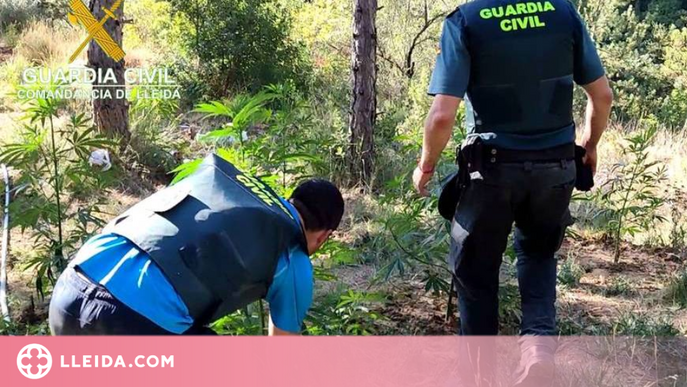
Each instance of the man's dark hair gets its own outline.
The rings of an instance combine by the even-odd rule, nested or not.
[[[291,203],[296,207],[303,220],[305,229],[310,231],[331,230],[336,230],[341,222],[344,210],[344,201],[340,191],[335,185],[328,181],[317,179],[303,182],[294,191],[290,199]]]

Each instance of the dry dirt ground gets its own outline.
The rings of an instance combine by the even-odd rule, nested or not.
[[[620,265],[614,265],[612,248],[601,243],[568,238],[559,254],[560,261],[573,257],[585,271],[578,287],[559,286],[558,310],[560,323],[575,327],[577,333],[595,333],[594,328],[603,327],[608,331],[620,317],[629,313],[642,314],[655,318],[667,318],[683,335],[687,335],[687,310],[679,310],[666,304],[663,299],[664,286],[678,269],[685,258],[663,250],[646,250],[626,245]],[[381,334],[410,335],[451,335],[457,332],[457,316],[454,299],[452,303],[452,313],[447,317],[447,294],[436,295],[426,292],[420,275],[406,274],[405,278],[396,278],[381,284],[375,282],[376,268],[372,265],[336,266],[333,271],[337,278],[336,282],[317,284],[318,293],[326,292],[334,287],[380,293],[386,297],[386,302],[373,307],[385,317],[378,323],[377,332]],[[10,304],[16,321],[35,324],[45,319],[47,300],[40,300],[33,289],[33,272],[24,270],[23,257],[29,256],[34,247],[29,235],[14,229],[11,236],[11,251],[9,265]],[[136,189],[112,190],[112,202],[105,211],[113,216],[130,206],[150,191],[143,186]],[[625,278],[628,285],[627,292],[609,297],[604,291],[613,280],[620,277]],[[507,333],[516,333],[517,321],[509,321],[511,328]],[[130,187],[136,185],[127,183],[119,186]]]
[[[561,261],[574,252],[575,258],[585,272],[578,287],[570,288],[559,285],[559,320],[576,325],[581,333],[595,324],[610,329],[619,317],[628,313],[640,313],[656,319],[665,318],[687,336],[687,310],[678,310],[664,303],[663,296],[664,287],[671,277],[680,266],[680,258],[665,250],[646,251],[628,246],[619,265],[613,264],[613,252],[610,247],[597,243],[568,240],[558,254]],[[410,275],[402,279],[397,278],[385,284],[370,286],[376,270],[368,265],[336,268],[334,272],[341,282],[356,290],[378,292],[388,295],[388,301],[377,309],[387,318],[380,323],[380,333],[403,335],[448,335],[457,333],[457,317],[454,304],[452,308],[453,313],[446,318],[448,295],[437,296],[426,292],[421,278]],[[615,277],[625,278],[629,284],[628,289],[624,294],[609,296],[604,291]],[[320,291],[326,291],[330,286],[324,285]],[[590,330],[585,333],[595,332]]]
[[[641,313],[656,317],[667,317],[683,334],[687,334],[687,311],[674,309],[663,302],[664,285],[680,266],[680,258],[667,251],[658,250],[650,251],[627,247],[620,265],[613,265],[612,248],[601,244],[569,239],[560,251],[561,260],[572,254],[585,271],[579,286],[572,288],[559,286],[559,320],[575,324],[583,332],[587,328],[599,325],[611,328],[618,317],[628,313]],[[337,285],[350,289],[383,293],[388,301],[375,307],[384,317],[377,330],[382,334],[411,335],[451,335],[457,333],[457,318],[455,308],[455,298],[452,304],[452,314],[446,319],[448,295],[436,295],[426,292],[420,276],[407,275],[403,278],[395,278],[385,283],[372,285],[376,272],[373,265],[339,266],[333,269],[338,280],[334,283],[318,284],[318,291],[323,292]],[[19,260],[31,252],[34,246],[28,235],[22,235],[19,230],[13,230],[11,237],[11,251],[9,265],[10,306],[17,321],[36,324],[45,318],[47,300],[40,300],[33,290],[32,272],[23,270],[25,265]],[[113,202],[106,212],[115,214],[130,206],[138,200],[139,192],[113,192]],[[624,294],[609,296],[603,292],[614,277],[626,278],[630,289]]]
[[[577,334],[592,334],[603,330],[605,336],[575,339],[562,337],[556,360],[558,370],[554,386],[602,386],[611,387],[644,386],[687,386],[687,369],[684,362],[687,357],[687,310],[681,311],[666,305],[663,300],[664,287],[670,277],[680,266],[678,257],[669,252],[660,250],[648,251],[626,245],[621,264],[613,264],[613,249],[602,244],[569,239],[559,253],[561,261],[573,254],[585,272],[578,287],[573,288],[559,287],[559,321],[567,326],[574,326]],[[435,296],[425,291],[421,280],[411,275],[404,279],[396,279],[381,285],[370,286],[376,270],[370,265],[338,267],[333,271],[340,281],[357,290],[387,294],[387,302],[373,309],[386,317],[377,324],[377,333],[387,335],[456,335],[459,320],[454,308],[452,314],[446,319],[447,295]],[[618,320],[628,313],[656,319],[665,318],[682,332],[683,337],[648,338],[615,336],[612,327]],[[613,279],[621,276],[628,279],[629,289],[623,294],[608,296],[604,291]],[[326,292],[331,289],[331,285],[320,285],[319,292]]]
[[[674,308],[665,302],[665,288],[674,274],[682,267],[685,257],[680,257],[667,250],[655,249],[649,250],[626,246],[621,261],[617,266],[613,262],[613,252],[611,247],[603,245],[587,243],[583,241],[573,241],[567,243],[561,253],[573,255],[585,271],[578,288],[559,290],[559,308],[562,319],[568,319],[582,323],[587,322],[612,326],[618,318],[630,314],[643,315],[656,319],[666,319],[687,336],[687,311]],[[627,284],[627,290],[620,294],[610,296],[606,294],[607,287],[621,277]]]

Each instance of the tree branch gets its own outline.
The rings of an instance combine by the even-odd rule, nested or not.
[[[378,53],[379,57],[386,61],[402,73],[404,73],[404,69],[403,66],[399,64],[390,57],[389,56],[385,54],[383,47],[380,44],[378,47]]]
[[[424,13],[424,24],[417,34],[414,37],[410,47],[406,55],[405,62],[405,69],[404,73],[410,80],[413,76],[415,71],[415,64],[413,61],[413,55],[417,47],[421,44],[427,40],[425,39],[421,39],[423,34],[437,21],[445,15],[439,13],[430,19],[428,15],[428,10],[427,1],[425,0]]]
[[[390,64],[397,70],[410,80],[413,77],[415,72],[415,65],[413,58],[415,51],[424,43],[430,40],[431,38],[423,36],[434,24],[445,16],[443,12],[430,17],[429,14],[429,9],[427,1],[425,0],[422,14],[423,24],[418,32],[414,36],[410,45],[404,57],[404,64],[399,63],[385,53],[381,45],[379,46],[378,53],[381,58]]]

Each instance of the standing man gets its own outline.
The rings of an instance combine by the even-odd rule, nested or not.
[[[279,197],[257,178],[243,173],[217,155],[210,155],[194,174],[142,201],[111,222],[102,233],[87,242],[57,281],[50,304],[49,320],[51,331],[56,335],[188,335],[213,334],[207,324],[264,297],[270,305],[270,335],[298,334],[313,298],[313,270],[309,257],[323,245],[340,223],[344,210],[344,202],[340,192],[332,183],[322,180],[309,180],[298,186],[288,201]]]
[[[583,86],[588,98],[585,125],[580,145],[586,149],[584,163],[595,171],[597,163],[597,146],[608,122],[613,96],[601,62],[583,21],[574,6],[567,0],[527,2],[512,0],[475,0],[459,7],[445,22],[441,39],[441,48],[428,92],[435,98],[426,122],[421,160],[413,175],[414,187],[423,195],[429,195],[426,186],[451,135],[459,105],[465,98],[470,150],[465,152],[469,175],[452,223],[449,263],[457,284],[460,316],[460,333],[464,335],[498,335],[499,269],[511,229],[515,223],[514,245],[517,256],[517,271],[523,311],[521,335],[555,336],[556,261],[553,254],[560,248],[567,227],[572,222],[568,208],[576,177],[574,157],[576,136],[572,110],[574,83]],[[556,348],[538,348],[551,353]]]

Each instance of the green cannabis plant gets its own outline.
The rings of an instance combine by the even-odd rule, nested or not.
[[[233,163],[242,170],[255,174],[281,194],[286,194],[293,188],[290,182],[309,176],[309,168],[322,161],[317,155],[319,145],[306,137],[309,118],[304,112],[305,108],[303,101],[291,84],[269,86],[255,96],[239,95],[232,99],[199,104],[194,111],[216,124],[217,128],[198,136],[199,141],[210,144],[218,155]],[[176,174],[174,182],[181,180],[195,171],[202,160],[194,160],[183,164],[171,172]]]
[[[310,335],[373,335],[379,333],[376,323],[384,319],[383,315],[373,310],[371,306],[382,304],[385,300],[382,294],[349,290],[340,294],[333,293],[328,295],[311,309],[306,319],[307,326],[306,333]]]
[[[11,226],[31,233],[34,246],[31,258],[26,263],[26,269],[34,269],[36,291],[43,298],[47,278],[52,284],[66,266],[70,255],[98,228],[104,224],[101,208],[105,201],[104,195],[109,179],[109,174],[89,164],[89,158],[94,150],[111,148],[114,143],[98,133],[84,114],[73,115],[63,123],[60,114],[61,101],[53,99],[38,99],[30,101],[16,141],[2,145],[0,152],[0,163],[6,164],[19,174],[15,179],[17,196],[10,208],[14,221]]]
[[[662,193],[661,188],[667,179],[666,167],[649,157],[649,149],[652,144],[656,134],[656,127],[652,127],[639,131],[626,139],[626,144],[623,149],[625,160],[615,164],[610,171],[611,178],[603,185],[598,198],[603,208],[602,214],[609,220],[607,227],[609,235],[614,245],[614,261],[617,265],[621,259],[622,243],[626,236],[633,236],[642,231],[647,231],[653,228],[657,223],[665,221],[664,217],[660,215],[658,210],[663,206],[666,200]]]

